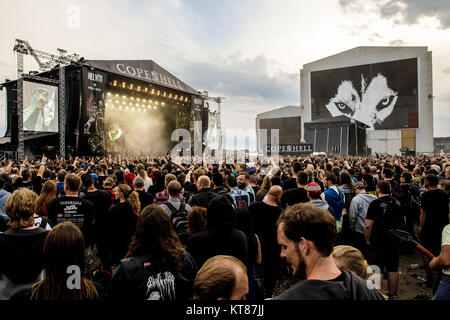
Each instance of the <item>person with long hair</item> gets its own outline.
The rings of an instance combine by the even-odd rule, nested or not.
[[[51,180],[45,182],[43,186],[40,194],[36,202],[33,219],[34,218],[36,226],[41,226],[43,229],[50,230],[52,229],[52,225],[48,218],[48,205],[50,201],[56,198],[57,190],[57,186],[55,182]]]
[[[45,274],[45,278],[32,286],[24,294],[26,300],[96,300],[100,299],[99,293],[103,291],[100,286],[96,287],[90,280],[85,277],[85,246],[83,234],[79,228],[70,221],[58,223],[48,235],[45,241],[43,252],[43,257]],[[70,281],[71,273],[80,275],[80,279],[76,279],[72,282]],[[17,293],[15,299],[22,294]],[[74,286],[69,286],[70,283]]]
[[[125,258],[118,265],[114,272],[106,295],[107,299],[131,300],[135,301],[142,300],[186,300],[191,298],[193,285],[197,269],[194,259],[186,252],[173,228],[171,220],[165,211],[157,205],[152,204],[144,208],[137,220],[136,231],[133,236]]]
[[[126,184],[120,184],[115,189],[115,198],[120,200],[119,202],[111,206],[108,211],[108,231],[107,231],[109,242],[109,250],[111,257],[111,264],[118,264],[125,255],[132,236],[135,231],[137,218],[140,211],[140,202],[138,193],[134,191]]]

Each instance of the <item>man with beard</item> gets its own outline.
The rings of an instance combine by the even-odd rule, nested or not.
[[[250,197],[250,203],[253,203],[255,199],[255,193],[253,189],[249,184],[249,176],[248,174],[244,172],[245,173],[240,173],[237,178],[237,184],[238,188],[248,193]]]
[[[349,271],[340,271],[336,265],[332,255],[336,239],[336,223],[334,217],[326,210],[310,204],[297,204],[287,208],[278,219],[277,239],[281,247],[281,258],[286,259],[292,270],[294,277],[300,279],[297,283],[274,299],[277,300],[384,300],[383,296],[375,289],[371,289],[363,279]]]

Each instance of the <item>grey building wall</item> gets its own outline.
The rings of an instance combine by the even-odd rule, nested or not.
[[[281,118],[290,117],[295,117],[302,116],[301,108],[298,106],[287,106],[272,110],[262,113],[256,115],[255,124],[256,131],[257,147],[257,151],[260,152],[260,146],[261,140],[260,131],[260,120],[263,119]],[[303,125],[299,129],[299,136],[303,130],[302,129]],[[267,141],[267,144],[270,144],[270,141]],[[303,123],[303,118],[302,120],[302,125]]]
[[[300,104],[304,109],[302,113],[302,128],[304,123],[311,121],[311,72],[316,71],[347,67],[405,59],[418,58],[418,116],[419,126],[416,130],[416,151],[419,153],[433,153],[433,109],[432,60],[432,53],[428,51],[427,47],[371,47],[361,46],[304,65],[300,72]],[[399,149],[401,145],[401,129],[397,130],[379,130],[367,132],[368,140],[368,147],[372,148],[372,152],[387,153],[400,153]],[[304,130],[302,130],[302,137],[303,139]]]

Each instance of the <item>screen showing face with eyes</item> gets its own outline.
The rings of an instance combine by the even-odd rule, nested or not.
[[[411,59],[328,70],[311,72],[311,100],[312,120],[323,119],[344,115],[365,124],[371,129],[387,129],[418,128],[417,73],[417,58]]]

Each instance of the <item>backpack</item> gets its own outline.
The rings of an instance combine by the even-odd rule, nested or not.
[[[163,204],[167,206],[171,211],[171,218],[174,230],[178,235],[183,245],[185,245],[188,237],[188,231],[187,212],[185,203],[180,202],[180,206],[178,210],[169,202],[167,201],[163,203]]]
[[[419,213],[420,209],[420,192],[410,184],[405,185],[405,184],[401,185],[401,184],[396,183],[392,189],[391,193],[394,198],[399,201],[402,214],[405,215],[409,215],[413,216]]]
[[[401,205],[397,199],[390,197],[389,199],[383,200],[380,205],[383,209],[382,214],[382,219],[384,228],[387,232],[390,230],[406,230],[405,219],[404,221],[404,216],[401,210],[400,211]]]

